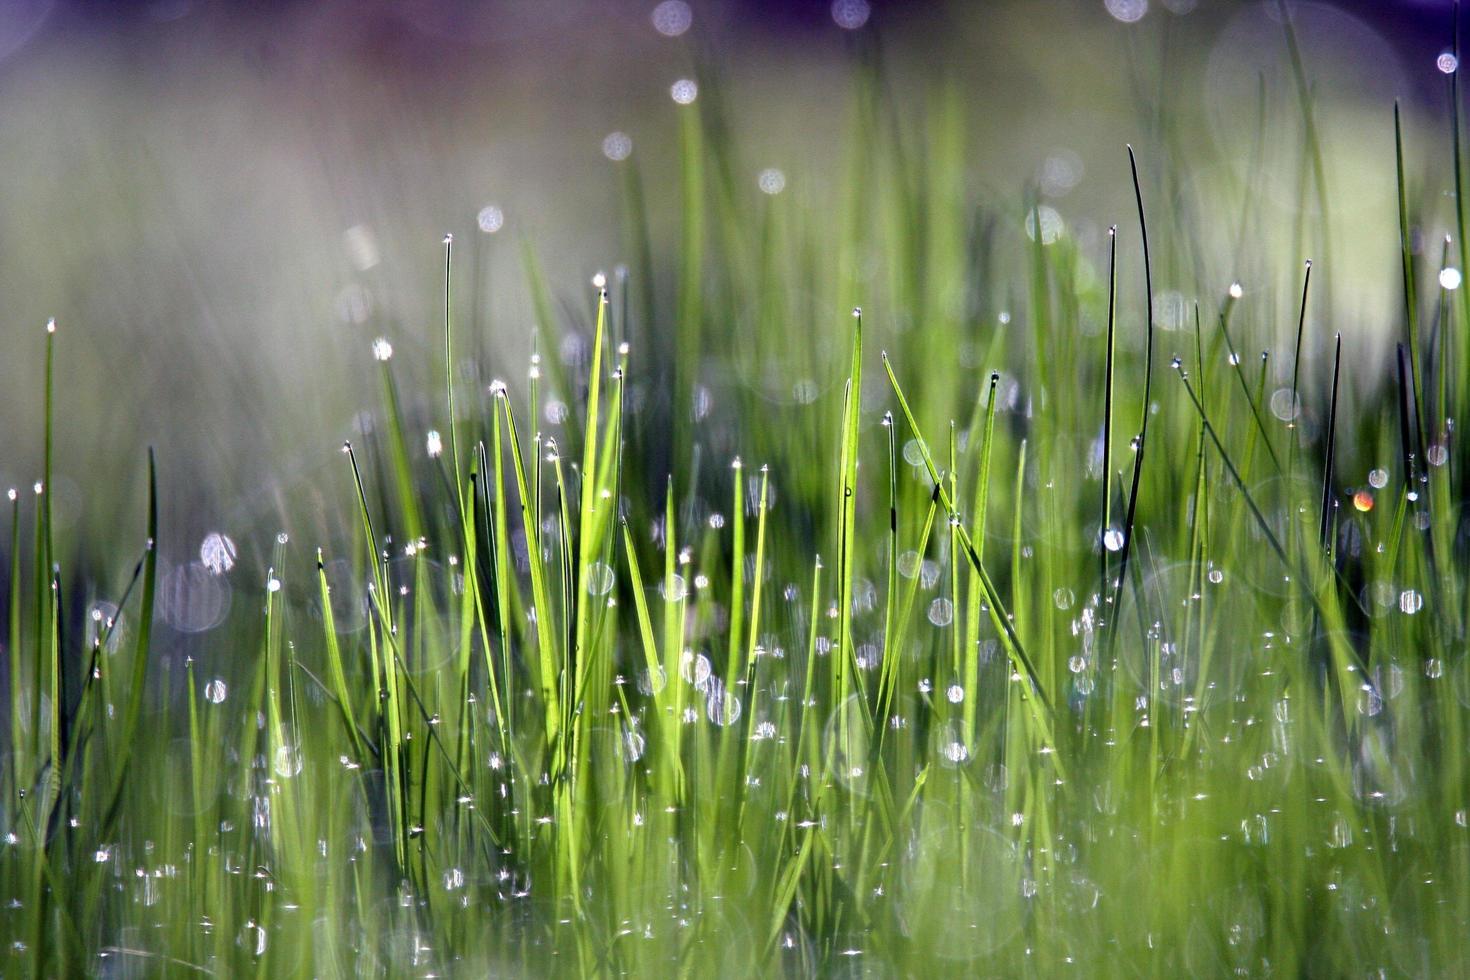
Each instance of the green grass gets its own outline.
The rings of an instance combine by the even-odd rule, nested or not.
[[[0,929],[5,975],[1078,975],[1459,975],[1470,971],[1470,783],[1464,756],[1470,693],[1464,470],[1452,421],[1470,401],[1470,379],[1452,334],[1466,316],[1458,291],[1423,289],[1439,270],[1409,247],[1418,213],[1397,144],[1405,307],[1398,362],[1367,364],[1313,324],[1309,288],[1228,290],[1230,256],[1199,276],[1186,323],[1156,325],[1153,263],[1188,261],[1149,250],[1144,215],[1180,216],[1150,170],[1165,153],[1129,150],[1137,217],[1090,248],[1065,231],[1049,242],[1035,194],[980,205],[967,188],[959,96],[943,94],[924,117],[899,119],[869,51],[857,76],[839,205],[737,186],[741,149],[717,118],[713,86],[679,113],[681,223],[668,242],[654,236],[636,160],[619,163],[630,266],[581,294],[523,244],[543,354],[525,383],[468,384],[461,367],[452,239],[445,239],[441,347],[421,364],[361,359],[382,389],[373,427],[347,445],[321,488],[326,517],[286,506],[269,552],[222,572],[237,597],[224,624],[192,642],[154,622],[189,596],[163,585],[154,453],[135,555],[99,555],[58,534],[50,513],[51,426],[84,424],[52,401],[52,371],[66,372],[67,332],[46,333],[45,473],[32,503],[15,494],[9,542]],[[1305,66],[1287,28],[1303,123],[1304,184],[1328,195]],[[1251,228],[1277,220],[1246,186],[1218,217]],[[132,567],[115,593],[73,568]],[[406,408],[405,390],[432,395],[427,418]]]

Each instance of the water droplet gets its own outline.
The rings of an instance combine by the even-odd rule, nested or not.
[[[436,430],[429,430],[426,437],[426,450],[428,455],[432,458],[437,458],[441,456],[443,451],[443,444],[441,434]]]
[[[660,583],[658,587],[661,596],[668,602],[676,602],[685,598],[688,592],[687,585],[682,576],[676,574],[669,577],[667,581]]]
[[[1436,66],[1439,71],[1444,74],[1452,74],[1458,69],[1458,60],[1453,52],[1443,52],[1436,59]]]
[[[699,690],[703,690],[708,687],[712,671],[711,663],[708,657],[703,654],[694,654],[693,651],[685,650],[681,658],[680,667],[680,675],[685,682],[689,683]]]
[[[965,694],[965,690],[963,686],[958,684],[952,684],[946,690],[946,697],[949,702],[953,704],[959,704],[964,700]]]
[[[742,714],[742,704],[738,696],[726,690],[723,684],[716,682],[711,685],[711,689],[706,699],[706,715],[711,723],[723,727],[734,724]]]
[[[670,95],[675,102],[681,105],[688,105],[693,103],[697,97],[698,91],[697,83],[690,79],[680,79],[673,84],[670,89]]]
[[[613,569],[605,563],[598,561],[588,566],[587,575],[587,589],[590,594],[598,596],[604,595],[611,591],[615,581],[615,575]]]
[[[273,758],[273,769],[277,776],[284,778],[291,778],[300,773],[303,765],[301,754],[294,746],[287,744],[281,744],[275,751]]]
[[[213,704],[219,704],[226,700],[228,693],[228,687],[224,680],[216,678],[207,683],[204,688],[204,695],[206,700]]]
[[[1462,281],[1462,276],[1459,269],[1448,267],[1441,270],[1438,277],[1439,284],[1446,290],[1454,290],[1458,289]]]
[[[1040,229],[1040,240],[1043,245],[1052,244],[1060,238],[1064,231],[1064,223],[1060,214],[1051,206],[1041,205],[1029,211],[1025,219],[1025,230],[1029,239],[1036,240],[1038,225]]]
[[[778,168],[766,168],[759,173],[757,183],[760,190],[767,195],[776,195],[782,192],[786,183],[785,174]]]
[[[1408,615],[1413,615],[1420,611],[1423,605],[1423,596],[1414,589],[1401,591],[1399,598],[1399,607],[1402,612]]]
[[[200,548],[200,559],[206,569],[217,576],[230,570],[235,563],[237,552],[236,546],[232,539],[219,532],[212,532],[204,538]]]
[[[636,731],[631,729],[625,732],[623,740],[623,747],[626,759],[631,762],[637,761],[642,758],[646,747],[646,741],[643,735]]]
[[[375,359],[381,362],[385,362],[391,358],[393,354],[393,348],[391,343],[384,337],[379,337],[372,342],[372,352]]]
[[[607,159],[615,162],[625,160],[630,156],[633,149],[633,142],[630,136],[620,131],[615,131],[608,134],[602,142],[602,152]]]
[[[1148,11],[1148,0],[1105,0],[1105,7],[1110,15],[1119,21],[1125,23],[1134,23],[1142,19]]]
[[[683,0],[664,0],[653,9],[651,20],[656,31],[667,37],[677,37],[688,31],[692,24],[692,11],[688,3]]]
[[[1054,605],[1060,610],[1064,611],[1070,609],[1074,602],[1075,598],[1073,592],[1069,589],[1064,587],[1056,589],[1053,595]]]
[[[1300,397],[1289,388],[1282,388],[1275,390],[1270,399],[1270,409],[1273,415],[1282,421],[1289,422],[1294,421],[1300,413]]]
[[[834,22],[840,27],[847,30],[857,30],[865,25],[871,15],[871,8],[868,0],[834,0],[831,6],[831,15]]]
[[[493,234],[497,232],[503,227],[504,215],[500,207],[493,204],[487,204],[477,212],[477,225],[480,231],[486,234]]]
[[[1109,527],[1104,533],[1103,540],[1104,547],[1111,552],[1117,552],[1121,550],[1124,544],[1124,535],[1121,529],[1114,527]]]
[[[931,602],[927,614],[930,622],[937,627],[946,627],[953,621],[953,604],[948,598],[938,597]]]

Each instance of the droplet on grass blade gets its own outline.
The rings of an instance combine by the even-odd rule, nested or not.
[[[602,142],[602,153],[608,160],[616,162],[623,161],[629,157],[633,149],[633,142],[630,136],[620,131],[615,131],[608,134]]]
[[[644,736],[638,732],[630,729],[625,732],[622,742],[624,757],[628,762],[635,762],[642,758],[645,750],[646,742]]]
[[[273,769],[277,777],[284,778],[291,778],[300,773],[303,766],[301,754],[293,745],[283,744],[276,748],[273,759]]]
[[[391,358],[393,354],[393,345],[384,337],[377,337],[372,344],[372,352],[375,359],[381,362],[385,362]]]
[[[1146,15],[1148,10],[1148,0],[1105,0],[1105,7],[1108,13],[1117,20],[1124,23],[1136,23]]]
[[[710,722],[717,726],[724,727],[734,724],[740,718],[743,708],[739,697],[726,689],[718,679],[712,679],[706,702],[706,715]]]
[[[596,596],[604,595],[611,591],[615,581],[615,575],[613,569],[604,562],[594,562],[588,567],[587,576],[587,588],[589,593]]]
[[[841,28],[847,30],[857,30],[865,25],[871,14],[871,7],[868,0],[834,0],[831,7],[831,15],[834,22]]]
[[[698,87],[696,82],[690,79],[680,79],[673,84],[670,89],[670,95],[675,102],[681,105],[690,105],[697,99]]]
[[[237,554],[236,546],[232,539],[219,532],[212,532],[203,539],[200,548],[200,559],[205,568],[216,576],[228,571],[234,566]]]
[[[683,0],[664,0],[652,10],[651,21],[656,31],[665,37],[677,37],[687,32],[692,25],[692,10],[689,4]]]
[[[497,232],[503,227],[504,215],[500,207],[493,204],[487,204],[480,209],[477,215],[477,225],[480,231],[486,234],[493,234]]]
[[[1057,241],[1064,232],[1064,221],[1055,209],[1045,205],[1041,205],[1028,211],[1025,218],[1025,230],[1027,237],[1033,241],[1037,240],[1039,225],[1041,245],[1050,245]],[[1009,320],[1009,316],[1005,315],[1004,323]]]
[[[1278,388],[1270,397],[1270,408],[1273,415],[1281,421],[1290,422],[1295,420],[1301,412],[1300,396],[1289,388]]]

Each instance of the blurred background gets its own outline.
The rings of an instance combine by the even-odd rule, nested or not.
[[[1265,336],[1292,331],[1302,258],[1319,259],[1312,331],[1343,331],[1353,361],[1376,380],[1400,319],[1392,103],[1403,100],[1417,248],[1431,250],[1449,228],[1446,52],[1452,35],[1450,1],[1289,2],[1311,91],[1329,203],[1303,178],[1301,110],[1277,0],[989,0],[983,2],[626,0],[349,0],[266,2],[3,0],[0,4],[0,332],[0,484],[28,489],[40,473],[44,322],[57,318],[58,435],[53,507],[71,534],[141,539],[145,446],[159,448],[167,557],[182,560],[216,527],[248,541],[290,502],[337,512],[346,500],[338,449],[378,405],[372,341],[390,341],[408,415],[428,419],[440,400],[443,234],[455,234],[455,294],[466,381],[504,377],[523,387],[537,316],[526,285],[526,255],[537,256],[563,327],[585,328],[593,273],[629,265],[625,168],[638,164],[655,268],[678,260],[680,208],[679,112],[697,112],[726,149],[740,208],[786,207],[813,216],[841,197],[843,173],[858,64],[879,64],[899,132],[919,132],[935,104],[963,117],[964,196],[1023,225],[1029,199],[1095,263],[1104,261],[1107,225],[1134,217],[1124,143],[1137,147],[1155,220],[1157,317],[1242,281]],[[846,371],[840,357],[791,371],[775,356],[750,383],[778,393],[827,388]],[[845,335],[837,315],[789,325],[797,344]],[[1125,344],[1141,336],[1141,289],[1124,285]],[[709,330],[739,330],[742,297],[726,297],[734,308],[707,310]],[[876,330],[903,319],[877,302]],[[856,274],[881,279],[882,254]]]

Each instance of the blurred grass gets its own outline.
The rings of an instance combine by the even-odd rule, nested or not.
[[[17,495],[9,547],[3,940],[17,972],[308,975],[440,973],[824,974],[1463,973],[1470,897],[1463,741],[1470,690],[1456,409],[1470,392],[1449,329],[1464,313],[1436,276],[1460,251],[1432,246],[1455,221],[1447,120],[1411,103],[1402,181],[1395,178],[1393,102],[1365,105],[1396,66],[1351,85],[1342,63],[1386,48],[1359,22],[1317,4],[1295,7],[1305,86],[1268,6],[1123,25],[1051,4],[997,8],[981,50],[1011,50],[1006,67],[958,58],[942,6],[842,35],[807,62],[841,121],[791,139],[810,163],[772,161],[771,119],[806,120],[809,108],[702,32],[665,65],[616,62],[629,91],[656,75],[658,106],[626,161],[596,161],[607,118],[590,105],[580,164],[550,168],[514,197],[463,190],[455,149],[500,144],[469,87],[289,105],[260,128],[339,105],[403,122],[355,164],[369,203],[332,215],[332,160],[303,176],[293,138],[246,151],[163,126],[117,137],[159,166],[73,188],[71,208],[112,186],[98,217],[140,234],[138,259],[103,262],[119,236],[64,237],[37,297],[58,304],[59,333],[17,329],[11,366],[32,346],[61,395],[12,431],[42,431],[42,492]],[[1279,47],[1240,85],[1196,101],[1180,79],[1207,80],[1269,36]],[[361,270],[322,247],[389,202],[371,223],[381,262]],[[65,526],[52,504],[68,471],[76,493],[125,521]],[[331,325],[342,286],[370,289],[378,306],[359,323]],[[1037,167],[1061,138],[1081,173],[1074,189]],[[560,100],[505,99],[526,115],[577,129]],[[541,75],[515,60],[485,72],[534,92]],[[469,227],[487,199],[513,217],[493,236]],[[63,103],[86,114],[134,94],[88,90]],[[700,81],[694,104],[675,107],[662,93],[681,75]],[[935,64],[995,81],[979,107],[967,76],[940,82]],[[110,300],[127,315],[111,340],[90,329]],[[777,163],[786,184],[767,195],[755,175]],[[192,558],[206,528],[234,540]],[[1123,141],[1139,151],[1136,201]],[[170,266],[125,289],[116,276]],[[444,115],[412,115],[433,94]],[[151,220],[165,198],[181,220]]]

